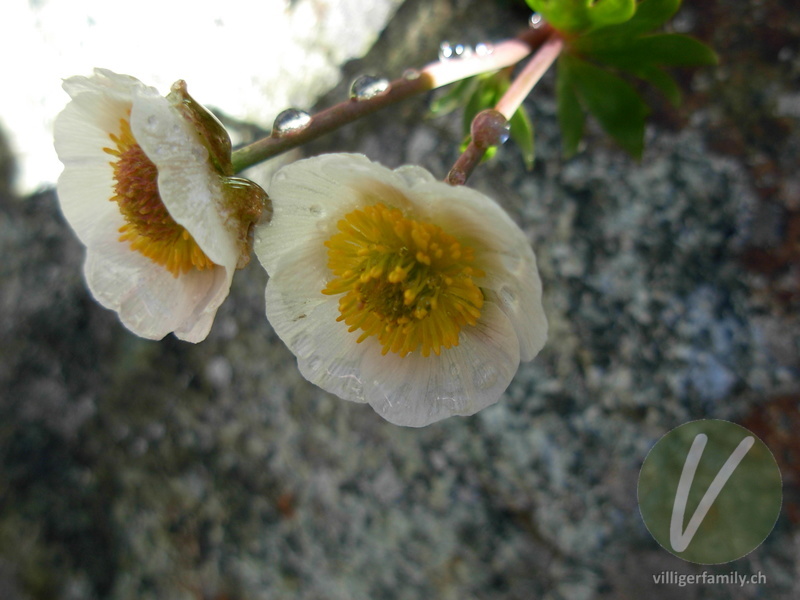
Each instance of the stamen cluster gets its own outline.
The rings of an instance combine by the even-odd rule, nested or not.
[[[328,295],[345,294],[339,301],[340,320],[350,326],[349,331],[362,330],[358,343],[373,335],[379,338],[384,356],[390,351],[403,356],[420,349],[422,356],[439,355],[442,348],[458,346],[461,327],[475,325],[480,315],[484,300],[483,292],[472,279],[484,276],[484,272],[473,266],[474,251],[437,226],[405,216],[402,211],[379,203],[348,214],[336,224],[339,231],[325,243],[328,250],[328,266],[335,276],[321,293]]]
[[[120,241],[128,241],[132,250],[137,251],[167,269],[176,277],[194,267],[200,270],[213,268],[214,264],[205,254],[185,228],[177,223],[168,212],[160,196],[158,186],[158,174],[156,166],[147,156],[133,136],[128,118],[121,118],[119,134],[110,133],[109,136],[115,147],[107,147],[102,150],[116,159],[110,162],[115,182],[115,195],[109,199],[117,202],[126,223],[120,227]]]

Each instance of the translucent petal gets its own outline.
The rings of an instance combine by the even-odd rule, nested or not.
[[[88,285],[95,298],[105,307],[117,311],[122,322],[137,335],[150,339],[160,339],[174,330],[180,339],[196,342],[206,337],[217,309],[228,294],[232,272],[220,267],[204,271],[193,270],[177,278],[139,253],[131,250],[127,243],[119,242],[113,228],[110,223],[100,222],[83,267]]]
[[[134,99],[131,115],[131,129],[137,141],[158,170],[158,183],[160,196],[171,217],[179,224],[186,228],[203,251],[215,263],[232,269],[236,267],[239,255],[237,223],[233,218],[226,223],[225,214],[228,208],[223,205],[224,195],[220,178],[210,165],[207,151],[197,138],[197,134],[164,97],[147,96]]]
[[[493,304],[486,304],[477,326],[462,329],[459,345],[442,351],[441,355],[425,357],[415,353],[402,358],[394,354],[381,355],[377,352],[365,353],[362,363],[365,398],[384,419],[399,425],[420,427],[454,415],[471,415],[498,401],[516,372],[519,364],[519,346],[512,326],[506,315]]]

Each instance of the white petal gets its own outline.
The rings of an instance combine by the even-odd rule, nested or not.
[[[427,169],[414,165],[404,165],[394,170],[393,172],[402,178],[405,184],[410,188],[422,184],[436,181],[436,179]]]
[[[296,249],[292,252],[282,254],[271,275],[267,287],[298,306],[298,314],[303,312],[302,307],[310,304],[315,305],[332,298],[321,293],[333,275],[327,266],[327,248],[320,243],[307,244]],[[271,303],[267,302],[268,313]],[[294,307],[290,310],[295,311]]]
[[[546,337],[547,324],[541,304],[541,287],[534,254],[524,233],[495,202],[475,190],[448,186],[420,167],[403,167],[394,172],[359,155],[324,155],[286,166],[275,177],[270,189],[274,210],[273,221],[256,232],[256,253],[270,275],[266,296],[268,317],[276,331],[297,356],[302,375],[323,388],[351,401],[369,402],[380,415],[398,425],[422,426],[453,415],[470,415],[497,401],[512,379],[521,358],[528,360],[540,350]],[[380,202],[400,208],[412,218],[434,223],[475,249],[477,266],[487,272],[478,282],[487,295],[478,324],[462,328],[459,346],[443,350],[440,356],[381,354],[381,345],[374,335],[357,344],[360,332],[349,332],[346,325],[339,321],[338,298],[320,294],[330,277],[324,243],[337,231],[336,222],[351,210]]]
[[[455,187],[439,182],[432,182],[417,186],[412,191],[412,197],[423,212],[423,218],[430,220],[474,249],[487,276],[477,281],[481,287],[492,292],[499,306],[509,318],[520,341],[522,360],[527,361],[535,357],[544,345],[547,337],[547,322],[542,305],[542,288],[534,254],[525,235],[501,207],[480,192],[460,186]]]
[[[368,339],[360,344],[356,343],[359,336],[358,332],[349,332],[347,324],[335,321],[339,315],[338,300],[329,299],[310,310],[306,318],[309,322],[296,328],[283,339],[298,358],[298,367],[305,378],[325,390],[349,401],[362,403],[367,401],[364,394],[364,385],[362,379],[362,361],[371,353],[380,353],[380,348],[375,339]]]
[[[77,76],[65,79],[62,86],[73,99],[57,117],[54,126],[54,143],[59,157],[66,165],[71,161],[80,161],[94,157],[102,158],[106,164],[111,158],[101,149],[112,145],[109,134],[118,134],[120,129],[120,120],[128,118],[134,96],[144,96],[157,97],[158,93],[154,88],[148,87],[135,78],[125,75],[120,75],[104,69],[95,69],[95,75],[88,77]]]
[[[259,229],[254,249],[260,261],[271,275],[282,254],[293,252],[297,246],[327,240],[335,233],[338,220],[357,208],[381,202],[404,208],[408,202],[402,190],[406,188],[405,177],[369,160],[361,154],[329,154],[295,162],[276,172],[268,193],[273,201],[273,214],[271,222]],[[410,171],[407,176],[419,177]]]
[[[534,256],[522,256],[494,255],[494,266],[487,268],[487,277],[480,279],[480,286],[487,285],[486,293],[494,297],[486,299],[495,301],[511,322],[520,344],[521,361],[531,361],[547,343],[548,324],[542,303],[542,287]]]
[[[221,205],[224,197],[221,181],[210,165],[207,151],[200,142],[191,125],[162,96],[148,96],[134,97],[131,115],[131,130],[142,149],[158,168],[158,185],[161,198],[170,215],[179,224],[186,228],[203,251],[214,263],[235,269],[239,257],[238,236],[234,223],[226,223],[225,207]]]
[[[83,244],[87,246],[99,222],[107,223],[116,216],[116,223],[113,231],[116,233],[119,227],[125,223],[116,203],[109,200],[114,194],[111,174],[109,166],[95,163],[66,168],[58,178],[57,189],[61,209],[65,217]]]
[[[97,102],[99,106],[88,111],[84,109],[74,100],[57,116],[54,125],[54,145],[60,160],[68,167],[74,164],[79,165],[95,161],[104,165],[111,171],[109,163],[114,158],[103,151],[103,148],[115,146],[110,137],[111,133],[118,134],[120,127],[120,119],[126,117],[130,102],[111,105],[107,103]]]
[[[117,311],[122,322],[136,334],[149,339],[160,339],[174,330],[181,339],[196,342],[206,337],[217,309],[228,294],[233,271],[219,267],[204,271],[192,270],[176,278],[167,270],[141,254],[130,249],[128,243],[118,241],[118,234],[109,223],[99,222],[88,250],[84,270],[88,285],[95,298],[105,307]]]
[[[420,427],[454,415],[471,415],[498,401],[516,372],[519,364],[519,347],[510,320],[494,305],[487,302],[477,325],[462,329],[458,346],[442,350],[440,356],[423,357],[417,352],[402,358],[392,353],[382,356],[379,351],[365,353],[361,364],[364,393],[368,402],[385,419],[398,425]]]

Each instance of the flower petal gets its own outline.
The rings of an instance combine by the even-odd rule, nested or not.
[[[233,271],[218,267],[205,271],[193,270],[176,278],[167,270],[157,266],[148,258],[130,250],[127,243],[118,241],[116,233],[111,224],[99,222],[91,243],[92,251],[87,253],[84,271],[90,290],[99,303],[107,308],[117,311],[122,322],[136,334],[149,339],[161,339],[173,330],[180,339],[196,342],[206,338],[217,309],[228,294]]]
[[[279,256],[291,252],[300,245],[322,243],[334,234],[338,220],[359,206],[381,202],[401,207],[407,206],[408,201],[402,191],[406,187],[405,176],[412,177],[412,171],[407,175],[399,175],[358,154],[329,154],[298,161],[282,168],[274,177],[269,190],[270,197],[284,200],[273,203],[273,217],[257,238],[254,248],[259,260],[272,276]]]
[[[98,224],[114,221],[114,233],[125,223],[117,205],[109,199],[113,196],[113,181],[110,168],[106,165],[88,162],[79,166],[74,165],[64,170],[58,179],[57,188],[61,209],[66,219],[84,245],[88,245]]]
[[[179,224],[186,228],[203,251],[213,262],[231,269],[235,268],[239,258],[238,237],[234,222],[226,223],[226,212],[231,209],[222,205],[224,195],[220,178],[210,167],[208,152],[197,137],[191,126],[164,97],[148,95],[134,98],[131,114],[131,129],[138,143],[157,168],[159,194],[171,217]]]
[[[308,327],[295,327],[293,332],[282,338],[297,357],[299,370],[305,378],[325,390],[347,400],[360,403],[366,402],[362,377],[362,362],[370,353],[381,352],[374,339],[369,339],[357,345],[358,334],[349,332],[346,324],[335,320],[339,316],[338,302],[328,299],[310,310],[306,318],[314,323],[313,336]]]
[[[541,287],[534,254],[524,233],[494,201],[472,189],[448,186],[420,167],[405,167],[392,171],[359,155],[323,155],[292,164],[277,173],[270,189],[274,212],[272,221],[257,231],[255,249],[270,276],[266,292],[267,316],[278,334],[298,357],[299,370],[308,380],[347,400],[370,403],[381,416],[398,425],[423,426],[453,415],[470,415],[497,401],[513,378],[521,358],[528,360],[540,350],[546,337],[547,325],[541,303]],[[487,274],[476,281],[486,296],[476,324],[461,326],[458,346],[442,348],[441,354],[424,357],[417,350],[403,357],[395,353],[382,354],[383,346],[374,334],[357,343],[363,332],[352,332],[339,318],[338,298],[321,294],[332,277],[325,243],[338,231],[337,222],[351,211],[380,203],[400,209],[411,218],[436,225],[474,250],[475,266]]]
[[[511,322],[497,306],[487,303],[477,325],[462,329],[458,346],[443,350],[440,356],[423,357],[416,352],[403,358],[393,354],[382,355],[378,352],[365,353],[362,361],[364,392],[366,399],[383,418],[397,425],[420,427],[454,415],[466,416],[471,415],[497,402],[516,372],[519,364],[519,347]]]
[[[492,292],[495,300],[511,321],[520,340],[521,360],[528,361],[535,357],[545,344],[547,337],[547,322],[542,305],[542,288],[535,257],[528,240],[522,231],[499,205],[479,192],[462,186],[456,187],[434,181],[413,187],[412,195],[423,214],[433,222],[447,223],[447,231],[475,249],[482,262],[481,267],[487,275],[479,281],[481,287]]]
[[[218,307],[228,294],[234,270],[241,257],[240,246],[246,246],[247,223],[243,223],[233,206],[227,206],[221,176],[208,161],[208,153],[199,138],[199,134],[165,98],[133,77],[97,69],[92,77],[73,77],[65,80],[63,86],[73,99],[56,119],[54,129],[56,150],[65,167],[58,183],[58,194],[64,215],[88,250],[84,270],[89,288],[102,305],[118,312],[123,323],[138,335],[158,340],[173,330],[178,338],[196,342],[206,337]],[[114,158],[105,149],[120,149],[115,136],[121,135],[122,120],[129,120],[135,140],[158,169],[159,196],[173,219],[186,228],[203,251],[217,266],[204,270],[192,268],[176,277],[173,272],[120,241],[120,228],[126,221],[117,203],[112,201],[116,193]]]

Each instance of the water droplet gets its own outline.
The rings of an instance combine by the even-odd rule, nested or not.
[[[407,80],[414,80],[418,79],[421,75],[420,71],[416,69],[406,69],[403,74],[403,78]]]
[[[517,304],[517,297],[516,292],[509,287],[503,285],[498,292],[498,296],[503,304],[509,307],[512,307]]]
[[[308,112],[293,108],[289,108],[278,114],[273,123],[272,135],[275,137],[280,137],[294,133],[307,127],[310,123],[312,119]]]
[[[146,120],[146,126],[149,131],[154,132],[158,130],[159,124],[159,120],[156,115],[149,115]]]
[[[288,176],[286,172],[282,170],[280,170],[275,175],[274,174],[273,181],[278,182],[287,180]]]
[[[473,378],[473,383],[478,389],[483,390],[491,388],[496,382],[498,378],[499,372],[493,365],[487,364],[474,365]]]
[[[535,29],[541,27],[543,24],[543,16],[538,13],[533,13],[530,17],[529,22],[529,26]]]
[[[319,216],[323,214],[323,207],[319,205],[315,204],[310,206],[309,207],[308,209],[311,214],[315,216]]]
[[[390,83],[387,79],[369,75],[362,75],[355,79],[352,84],[350,90],[350,98],[359,101],[371,99],[384,93],[390,88]]]
[[[463,58],[469,56],[473,53],[473,49],[469,46],[462,44],[451,45],[449,41],[445,41],[440,44],[439,55],[439,60],[447,60],[457,58]]]
[[[312,356],[308,361],[307,365],[309,371],[314,372],[318,371],[321,365],[322,361],[318,356]]]
[[[475,52],[471,46],[467,45],[457,44],[454,49],[457,57],[464,58],[471,56]]]
[[[471,127],[471,132],[474,144],[480,148],[486,148],[504,143],[509,139],[510,131],[510,123],[502,114],[492,109],[488,109],[479,113],[473,120]]]
[[[504,269],[519,278],[525,277],[525,272],[530,268],[527,262],[523,257],[516,254],[502,254],[501,259]]]
[[[488,43],[478,43],[475,47],[475,54],[480,57],[490,56],[494,51],[493,45]]]
[[[439,53],[439,60],[446,60],[450,59],[454,57],[454,53],[451,45],[448,41],[444,41],[440,44]]]
[[[459,364],[454,363],[450,365],[449,370],[451,377],[455,378],[459,378],[461,375],[461,369],[459,365]]]

